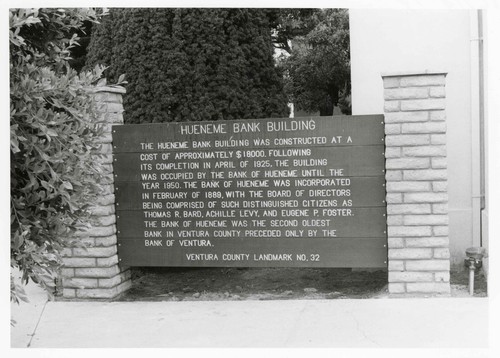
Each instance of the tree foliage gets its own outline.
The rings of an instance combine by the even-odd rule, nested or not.
[[[274,46],[279,49],[283,50],[290,54],[292,53],[292,48],[290,45],[292,39],[303,37],[313,30],[320,20],[322,15],[322,9],[300,8],[289,8],[287,9],[279,9],[274,12],[275,16],[273,23],[273,30],[272,35]]]
[[[126,73],[128,82],[127,93],[124,98],[125,123],[213,120],[247,118],[282,117],[288,115],[287,99],[283,89],[283,76],[274,63],[271,30],[275,16],[273,11],[264,9],[186,9],[152,9],[142,8],[138,9],[111,9],[110,14],[93,31],[86,62],[90,67],[100,63],[109,67],[105,74],[109,81],[117,80],[119,74]]]
[[[95,157],[102,126],[97,122],[92,97],[94,86],[101,76],[104,69],[100,68],[78,74],[68,64],[70,52],[78,43],[77,32],[82,30],[83,21],[97,21],[98,15],[93,9],[10,9],[9,17],[10,35],[10,108],[11,204],[11,267],[19,269],[22,274],[22,282],[27,283],[31,280],[49,290],[54,283],[54,279],[61,262],[60,252],[69,243],[68,234],[84,227],[89,218],[86,205],[94,200],[100,191],[99,181],[102,175],[95,163]],[[18,302],[23,296],[22,287],[14,284],[11,275],[11,300]]]
[[[284,35],[276,37],[293,45],[286,50],[292,54],[283,60],[281,65],[286,71],[288,78],[286,87],[290,102],[294,103],[296,108],[307,111],[319,111],[321,115],[331,115],[335,106],[340,106],[344,113],[350,114],[350,45],[348,12],[344,9],[329,9],[297,12],[296,8],[289,11],[282,10],[280,23],[290,25],[278,27],[277,30],[283,29]]]

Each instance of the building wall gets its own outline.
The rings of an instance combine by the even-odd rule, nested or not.
[[[353,115],[384,113],[382,73],[437,71],[446,72],[446,96],[448,163],[449,222],[450,248],[453,265],[458,267],[462,265],[465,249],[471,246],[478,246],[479,229],[473,209],[473,182],[477,181],[473,176],[473,159],[475,155],[473,147],[473,122],[474,116],[472,83],[474,78],[471,56],[471,10],[372,10],[350,9],[351,50],[352,102]]]

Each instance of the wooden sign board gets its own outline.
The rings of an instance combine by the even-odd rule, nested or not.
[[[129,266],[258,267],[385,267],[387,259],[386,233],[384,116],[353,116],[264,119],[206,122],[190,122],[113,126],[114,168],[119,257],[122,263]]]

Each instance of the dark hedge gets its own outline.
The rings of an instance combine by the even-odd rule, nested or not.
[[[87,56],[87,67],[103,64],[110,67],[104,72],[109,82],[116,82],[121,74],[126,74],[127,93],[124,97],[125,123],[136,123],[282,117],[288,116],[287,99],[283,89],[283,77],[274,62],[271,29],[276,15],[273,10],[257,9],[142,9],[111,9],[109,15],[103,19],[100,25],[94,26]]]

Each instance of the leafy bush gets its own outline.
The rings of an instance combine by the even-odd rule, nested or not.
[[[79,43],[75,33],[81,30],[84,21],[96,21],[99,15],[92,9],[10,9],[10,134],[11,180],[11,267],[21,270],[23,284],[31,280],[50,291],[61,263],[60,251],[69,244],[69,234],[84,227],[89,217],[86,205],[92,202],[100,191],[99,181],[102,175],[95,162],[101,125],[97,121],[92,97],[94,86],[101,76],[104,69],[100,67],[79,74],[70,68],[68,64],[70,50]],[[22,287],[15,284],[11,277],[11,300],[18,302],[24,298]]]
[[[142,8],[138,9],[112,9],[101,25],[94,26],[87,56],[87,66],[99,64],[109,66],[105,73],[108,80],[116,81],[119,75],[125,72],[129,83],[124,101],[125,123],[211,120],[249,118],[280,117],[288,115],[287,100],[283,90],[282,74],[274,63],[271,30],[273,23],[273,11],[262,9],[152,9]]]

